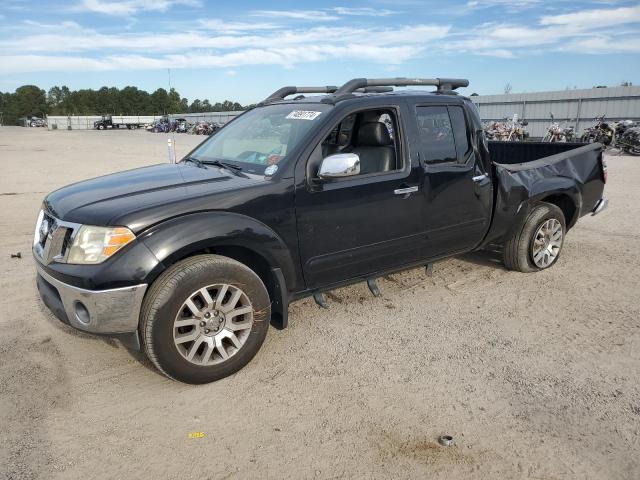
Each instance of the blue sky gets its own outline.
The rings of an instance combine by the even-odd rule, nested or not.
[[[0,91],[11,91],[23,84],[36,84],[46,89],[54,85],[68,85],[71,89],[134,85],[147,91],[169,85],[167,69],[171,68],[171,84],[187,99],[234,100],[246,103],[258,101],[282,85],[338,85],[351,78],[364,76],[469,77],[471,85],[464,93],[501,93],[508,82],[516,92],[614,85],[626,80],[640,85],[640,5],[638,1],[456,0],[449,1],[371,0],[366,2],[207,0],[0,0]]]

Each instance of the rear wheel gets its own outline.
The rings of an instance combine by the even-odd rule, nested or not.
[[[565,219],[562,211],[557,206],[546,203],[539,203],[531,211],[521,228],[505,241],[503,252],[503,260],[506,267],[510,270],[525,272],[533,272],[549,268],[558,260],[563,244],[566,231]]]
[[[167,376],[187,383],[198,384],[211,382],[235,373],[249,362],[260,348],[267,334],[270,316],[270,303],[268,293],[261,279],[245,265],[230,258],[214,255],[199,255],[184,260],[169,268],[152,286],[145,298],[141,314],[140,331],[146,354],[158,369]]]

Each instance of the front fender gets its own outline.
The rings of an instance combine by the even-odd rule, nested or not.
[[[166,268],[176,261],[193,253],[218,246],[234,246],[246,248],[263,257],[272,268],[281,268],[287,285],[295,285],[295,270],[291,252],[280,236],[265,224],[253,218],[244,215],[228,212],[212,211],[188,214],[165,221],[152,227],[140,235],[140,239]],[[156,270],[149,275],[148,283],[152,282],[161,272]]]

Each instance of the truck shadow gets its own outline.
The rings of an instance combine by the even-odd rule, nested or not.
[[[162,376],[142,351],[135,350],[124,344],[118,339],[109,336],[90,334],[74,328],[62,322],[52,314],[42,301],[38,299],[38,308],[47,322],[57,330],[64,332],[64,334],[77,338],[84,342],[100,342],[115,350],[118,350],[127,354],[154,374]]]
[[[477,265],[491,267],[506,271],[502,259],[502,250],[497,247],[490,247],[489,249],[470,252],[459,256],[457,258],[463,261]]]

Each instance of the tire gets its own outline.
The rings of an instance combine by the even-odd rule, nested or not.
[[[165,375],[176,380],[191,384],[209,383],[231,375],[246,365],[256,354],[264,341],[268,330],[271,310],[268,292],[258,275],[245,265],[232,259],[216,255],[198,255],[181,261],[167,269],[153,284],[145,296],[142,308],[139,329],[145,353],[154,365]],[[213,301],[213,309],[206,306],[206,299],[201,293],[204,289],[209,293],[209,307]],[[252,311],[231,317],[231,313],[248,310]],[[230,306],[239,290],[238,299]],[[190,323],[186,326],[177,326],[178,323]],[[193,307],[197,308],[199,313],[194,315]],[[189,299],[192,307],[186,306]]]
[[[98,130],[104,130],[105,128],[105,126],[101,124],[97,126]]]
[[[563,246],[566,233],[566,224],[562,210],[554,205],[542,202],[535,205],[520,228],[508,239],[503,244],[503,262],[507,269],[526,273],[539,271],[553,266],[558,260]],[[550,234],[549,239],[535,241],[539,236],[544,236],[544,224],[553,229],[557,228],[556,221],[559,225],[561,234],[559,239],[555,239],[555,234]],[[542,258],[534,258],[534,252],[542,250]],[[547,244],[549,254],[544,254],[547,249]]]

